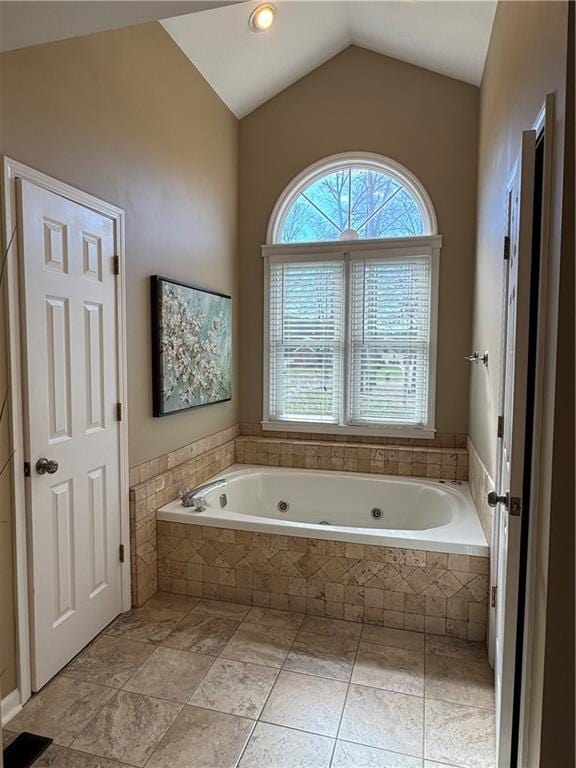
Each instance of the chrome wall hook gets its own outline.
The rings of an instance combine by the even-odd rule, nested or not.
[[[485,352],[481,355],[479,351],[474,351],[472,355],[467,356],[466,355],[464,359],[475,363],[482,362],[483,365],[487,367],[488,365],[488,351]]]

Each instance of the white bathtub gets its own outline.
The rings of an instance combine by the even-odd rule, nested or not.
[[[173,501],[158,510],[157,519],[169,522],[202,525],[374,545],[470,555],[488,556],[489,550],[467,483],[448,481],[307,469],[288,469],[276,467],[253,467],[236,464],[208,481],[225,478],[226,484],[203,493],[207,508],[200,513],[182,505],[181,500]],[[279,509],[280,501],[289,503],[286,512]],[[381,518],[375,518],[371,512],[375,508],[381,511]]]
[[[358,543],[488,557],[489,549],[470,494],[467,483],[344,472],[238,465],[233,465],[209,481],[225,478],[226,484],[203,493],[207,508],[199,513],[184,506],[177,499],[158,510],[157,519],[164,521]],[[382,511],[379,520],[371,514],[374,508]],[[280,502],[288,502],[286,512],[279,509]]]

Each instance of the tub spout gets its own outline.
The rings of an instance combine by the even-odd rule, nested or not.
[[[227,482],[225,478],[220,479],[201,485],[191,490],[187,486],[181,490],[180,495],[183,506],[191,508],[196,512],[201,512],[205,511],[207,507],[207,503],[205,498],[205,494],[214,489],[223,486]]]

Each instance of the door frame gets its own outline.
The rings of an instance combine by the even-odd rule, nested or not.
[[[496,662],[497,608],[497,602],[502,596],[503,586],[499,581],[499,560],[500,530],[501,516],[505,513],[499,503],[494,509],[492,517],[492,533],[490,545],[490,568],[491,586],[496,586],[496,601],[492,599],[492,591],[489,609],[488,648],[490,663],[495,670]],[[498,400],[497,407],[498,419],[503,418],[504,410],[508,310],[509,262],[504,253],[504,245],[502,253],[500,319]],[[505,198],[505,239],[510,237],[510,196],[519,161],[519,157],[515,162],[506,180],[504,192]],[[490,478],[492,489],[501,492],[501,484],[503,449],[503,435],[498,434],[496,444],[496,452],[494,472],[494,476]]]
[[[31,583],[29,577],[30,557],[27,533],[29,512],[26,502],[26,486],[23,468],[25,459],[25,424],[23,398],[23,368],[21,356],[21,322],[22,304],[20,290],[19,258],[20,246],[17,230],[18,212],[17,208],[16,179],[25,180],[107,217],[113,222],[116,254],[119,262],[119,273],[117,277],[116,303],[118,343],[118,380],[120,401],[124,404],[122,420],[119,424],[120,460],[119,475],[120,495],[121,539],[125,549],[125,557],[121,567],[121,612],[129,610],[131,606],[129,505],[129,473],[127,403],[128,399],[127,376],[125,248],[125,214],[122,209],[3,155],[2,160],[3,253],[9,248],[5,268],[7,307],[7,346],[10,393],[11,431],[13,455],[12,460],[12,479],[14,510],[14,536],[17,645],[17,698],[9,694],[10,706],[2,715],[6,721],[18,712],[31,695],[30,593]]]
[[[553,280],[550,247],[550,228],[554,171],[553,154],[555,107],[555,94],[548,94],[531,128],[536,134],[536,144],[544,137],[544,148],[541,211],[540,260],[537,311],[538,318],[536,364],[533,407],[533,454],[525,457],[525,472],[530,472],[530,504],[526,550],[526,576],[525,601],[517,606],[519,614],[523,612],[522,625],[518,626],[517,648],[522,647],[521,666],[515,673],[520,675],[520,689],[514,697],[513,707],[517,708],[518,732],[511,737],[516,745],[518,766],[531,764],[530,752],[534,745],[530,743],[530,731],[539,727],[539,723],[530,722],[541,717],[541,700],[534,713],[534,701],[541,697],[543,664],[538,662],[544,652],[544,645],[534,620],[538,613],[546,610],[546,577],[548,560],[550,507],[549,485],[552,457],[550,443],[553,436],[554,396],[556,361],[554,338],[558,287]],[[498,488],[502,446],[502,439],[498,438],[494,485]],[[497,553],[499,533],[498,516],[494,515],[491,551]],[[490,649],[494,648],[495,616],[489,627]],[[502,413],[503,379],[500,375],[498,413]],[[505,338],[501,334],[500,367],[502,373]],[[505,303],[507,282],[504,276],[502,307]],[[512,171],[505,186],[508,193]],[[503,276],[507,275],[507,267],[504,263]],[[503,585],[497,584],[499,594]]]
[[[536,590],[542,591],[542,584],[536,585],[536,558],[538,549],[543,557],[543,566],[547,568],[548,546],[548,523],[550,515],[550,499],[544,495],[545,478],[550,476],[552,455],[549,443],[552,434],[553,422],[546,423],[546,419],[550,419],[550,407],[553,413],[553,396],[555,376],[551,379],[551,370],[555,371],[555,348],[549,327],[555,318],[554,309],[557,296],[557,286],[551,285],[550,226],[552,207],[552,187],[554,172],[554,156],[553,151],[555,112],[555,93],[549,93],[546,97],[531,128],[536,132],[536,143],[544,136],[544,164],[543,173],[540,264],[540,283],[538,305],[538,341],[534,422],[534,455],[528,459],[532,464],[532,477],[531,496],[533,513],[528,545],[525,620],[525,639],[523,673],[522,711],[529,711],[530,689],[535,685],[529,670],[535,639],[535,632],[531,619],[535,613]],[[491,606],[489,610],[488,635],[488,651],[490,663],[494,665],[495,641],[495,608]],[[520,730],[521,755],[526,752],[528,735],[527,714],[522,714]],[[501,438],[497,438],[496,459],[494,477],[488,476],[493,489],[497,484],[497,474],[501,461]],[[491,554],[498,551],[498,534],[497,515],[494,515],[490,545]],[[501,317],[505,311],[507,266],[503,259],[502,278]],[[502,414],[503,402],[503,382],[500,376],[498,387],[498,415]],[[502,372],[505,341],[501,328],[499,357],[498,362]],[[536,514],[544,521],[545,530],[540,531],[540,541],[536,540]],[[491,584],[500,587],[497,582],[497,575],[492,555],[491,560]],[[548,444],[542,441],[547,436]],[[550,402],[544,402],[547,395]]]
[[[539,733],[542,710],[543,668],[544,641],[538,631],[546,629],[537,623],[538,615],[546,612],[549,545],[549,526],[551,511],[549,482],[552,472],[552,443],[554,432],[554,399],[556,375],[556,347],[555,343],[559,284],[554,279],[554,269],[550,247],[552,203],[554,172],[554,152],[555,96],[549,93],[532,127],[536,134],[536,143],[544,136],[544,149],[542,182],[539,287],[537,301],[537,345],[534,388],[533,443],[532,456],[528,457],[531,469],[530,484],[530,513],[527,538],[525,595],[522,638],[521,677],[521,686],[516,704],[518,709],[517,760],[519,766],[532,764],[533,757],[530,753],[540,741],[531,731]],[[535,716],[538,722],[531,722]]]

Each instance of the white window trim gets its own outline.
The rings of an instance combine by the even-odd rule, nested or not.
[[[295,177],[285,188],[278,199],[271,214],[267,231],[266,242],[270,244],[277,243],[287,214],[293,203],[303,190],[315,181],[330,173],[351,166],[384,173],[395,179],[410,192],[418,202],[422,211],[424,228],[428,235],[435,235],[438,231],[435,209],[426,190],[416,176],[395,160],[376,153],[364,152],[346,152],[333,155],[310,165]]]
[[[314,433],[366,436],[435,438],[435,423],[438,309],[439,262],[442,238],[439,234],[418,237],[351,241],[334,241],[310,244],[287,244],[265,245],[261,249],[264,262],[264,323],[263,346],[263,413],[262,428],[267,431]],[[432,264],[431,285],[431,308],[429,346],[428,421],[423,427],[389,426],[379,427],[375,425],[360,426],[356,425],[337,425],[315,422],[304,422],[275,420],[270,417],[269,391],[270,383],[270,336],[269,267],[271,263],[318,261],[331,261],[336,257],[348,261],[351,255],[367,259],[379,257],[384,249],[390,255],[401,256],[430,255]]]

